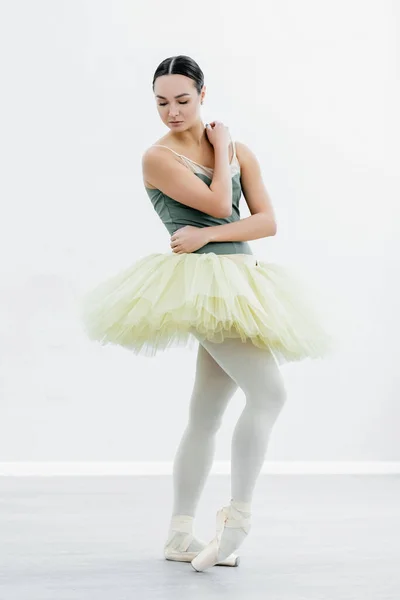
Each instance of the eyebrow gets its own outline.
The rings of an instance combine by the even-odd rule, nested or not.
[[[175,98],[181,98],[179,97],[190,95],[189,93],[182,93],[180,94],[175,96]],[[164,99],[168,99],[166,98],[165,97],[160,95],[156,95],[156,98]]]

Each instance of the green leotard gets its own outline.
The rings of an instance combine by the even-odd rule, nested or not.
[[[232,179],[232,215],[225,218],[217,218],[201,211],[176,201],[158,189],[145,188],[155,210],[166,227],[171,236],[180,228],[189,225],[200,227],[215,226],[240,220],[240,212],[239,205],[242,192],[240,177],[240,165],[237,158],[235,145],[232,140],[234,154],[230,164]],[[212,252],[216,254],[253,254],[251,247],[247,241],[226,241],[222,242],[210,242],[192,253],[205,253]],[[213,169],[199,164],[184,156],[168,148],[178,156],[185,165],[209,186],[212,181]]]

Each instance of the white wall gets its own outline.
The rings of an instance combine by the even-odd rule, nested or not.
[[[324,308],[340,339],[341,349],[334,359],[282,366],[290,398],[273,431],[268,460],[400,461],[399,420],[399,170],[399,8],[388,1],[304,2],[208,2],[180,4],[108,0],[3,2],[0,17],[1,63],[1,176],[0,283],[0,461],[172,461],[184,427],[194,374],[195,351],[171,350],[152,359],[135,357],[122,348],[101,348],[87,340],[74,319],[73,300],[91,284],[151,252],[169,252],[169,236],[153,209],[141,182],[141,156],[145,149],[167,131],[158,116],[150,84],[156,67],[166,56],[190,54],[205,72],[207,92],[203,113],[204,122],[219,119],[228,125],[234,139],[247,143],[257,155],[278,219],[278,236],[249,243],[260,258],[297,266],[325,296]],[[240,391],[229,406],[218,440],[216,460],[229,459],[231,433],[245,401]],[[250,215],[242,196],[242,217]]]

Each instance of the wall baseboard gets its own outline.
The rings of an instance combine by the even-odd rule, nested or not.
[[[107,461],[72,462],[66,461],[44,462],[28,462],[17,461],[13,462],[0,462],[0,476],[132,476],[155,475],[171,475],[173,462],[149,462]],[[261,473],[269,474],[400,474],[400,461],[265,461]],[[230,461],[215,461],[210,474],[230,475]]]

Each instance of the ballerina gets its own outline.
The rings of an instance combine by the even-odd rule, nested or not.
[[[191,347],[198,341],[195,381],[189,408],[189,419],[174,461],[174,506],[164,550],[165,559],[190,562],[195,571],[203,571],[215,565],[238,566],[239,558],[236,552],[250,532],[254,489],[264,461],[272,428],[283,408],[287,395],[279,366],[286,362],[325,357],[333,350],[333,338],[322,325],[306,292],[306,286],[287,268],[254,256],[249,240],[276,235],[277,227],[272,204],[261,178],[259,164],[252,151],[243,143],[233,141],[227,127],[220,120],[204,125],[199,113],[205,97],[204,74],[191,57],[181,55],[166,59],[158,66],[153,79],[153,89],[160,118],[170,132],[146,150],[142,159],[144,186],[155,210],[170,234],[170,252],[147,254],[85,294],[80,305],[82,323],[89,338],[102,344],[117,344],[139,355],[151,357],[171,347]],[[193,526],[198,503],[213,461],[216,435],[228,404],[238,387],[245,393],[245,405],[236,425],[232,440],[231,499],[216,515],[216,535],[208,544],[196,537]],[[252,215],[246,219],[240,220],[240,200],[243,194]]]

